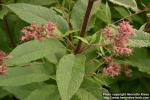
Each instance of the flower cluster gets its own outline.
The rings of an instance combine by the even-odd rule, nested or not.
[[[118,76],[121,74],[121,71],[124,72],[127,77],[131,77],[132,70],[130,69],[128,64],[121,65],[113,61],[113,58],[109,56],[110,57],[104,57],[104,60],[107,65],[107,67],[105,68],[103,68],[102,73],[107,76],[113,77]]]
[[[104,58],[107,65],[107,66],[108,67],[103,69],[103,73],[104,75],[114,77],[120,75],[121,69],[120,65],[116,63],[115,64],[112,58],[113,57],[106,57]]]
[[[2,75],[6,74],[7,70],[7,66],[3,63],[5,58],[6,58],[6,54],[2,51],[0,51],[0,75]]]
[[[113,32],[111,27],[107,26],[108,27],[104,28],[103,32],[105,35],[105,37],[106,39],[111,41],[113,36]]]
[[[56,25],[54,23],[50,22],[46,23],[48,24],[38,26],[37,23],[33,22],[35,23],[33,23],[29,26],[24,27],[21,31],[23,33],[21,39],[23,41],[28,41],[33,39],[37,39],[40,40],[44,38],[51,38],[49,37],[54,36],[54,31],[56,27]]]
[[[123,55],[128,55],[132,53],[132,49],[127,47],[128,40],[131,35],[134,35],[134,32],[133,27],[128,23],[130,22],[124,21],[123,21],[119,23],[117,32],[116,32],[114,36],[112,30],[112,29],[111,27],[107,27],[105,28],[103,33],[105,34],[107,41],[108,39],[111,40],[111,45],[113,50],[116,54]]]

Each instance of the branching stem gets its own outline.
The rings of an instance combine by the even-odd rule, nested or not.
[[[145,8],[145,9],[139,11],[135,13],[129,15],[118,20],[112,23],[115,24],[125,19],[133,16],[144,12],[147,11],[149,11],[150,9],[149,8]]]

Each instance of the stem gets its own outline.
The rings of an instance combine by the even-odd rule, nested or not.
[[[85,16],[84,15],[84,20],[82,26],[82,28],[80,32],[80,37],[84,37],[85,35],[86,30],[89,19],[92,8],[95,0],[89,0],[88,3],[88,4]],[[75,52],[75,54],[79,53],[81,48],[82,42],[80,39],[79,41],[76,48],[74,52]]]
[[[129,15],[118,20],[113,23],[114,24],[115,24],[125,19],[138,14],[142,13],[146,11],[149,11],[150,9],[149,8],[145,8],[145,9],[139,11],[135,13]]]
[[[71,19],[71,15],[69,13],[68,22],[69,30],[73,30],[73,29],[70,19]],[[72,40],[72,35],[70,33],[68,37],[71,42]]]

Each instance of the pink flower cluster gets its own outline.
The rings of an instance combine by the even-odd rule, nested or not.
[[[122,65],[118,64],[114,62],[112,57],[108,56],[110,57],[104,57],[104,60],[107,65],[107,67],[105,68],[103,68],[102,73],[107,76],[113,77],[113,78],[120,75],[121,73],[121,71],[123,71],[127,77],[131,77],[132,70],[130,69],[128,64]],[[122,67],[124,68],[121,68]]]
[[[123,33],[125,35],[129,35],[127,36],[132,35],[134,34],[133,28],[134,27],[130,25],[128,21],[121,21],[123,22],[119,23],[118,28],[119,33]]]
[[[0,75],[2,75],[6,74],[7,70],[7,66],[3,63],[5,58],[6,58],[6,54],[2,51],[0,51]]]
[[[120,75],[121,69],[120,65],[116,63],[114,63],[112,58],[110,57],[106,57],[104,58],[107,65],[107,68],[104,68],[102,72],[104,75],[113,77],[118,76]]]
[[[33,22],[35,23],[33,23],[29,26],[24,27],[21,31],[23,33],[21,39],[23,41],[28,41],[33,39],[37,39],[40,40],[44,38],[51,38],[49,37],[54,36],[54,31],[56,27],[56,25],[54,23],[50,22],[46,23],[48,24],[38,26],[37,23]]]
[[[111,40],[113,36],[113,32],[111,27],[107,26],[108,27],[104,28],[103,33],[105,34],[105,38],[111,41]]]
[[[131,35],[134,35],[134,32],[133,27],[128,23],[130,22],[124,21],[123,21],[119,23],[117,32],[116,32],[114,36],[112,30],[112,29],[111,27],[107,27],[105,28],[103,33],[105,34],[107,41],[108,39],[111,40],[111,45],[113,50],[116,54],[123,55],[128,55],[132,53],[132,49],[127,47],[128,40]]]

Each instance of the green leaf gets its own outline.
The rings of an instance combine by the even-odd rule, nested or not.
[[[97,100],[99,99],[95,98],[95,96],[92,96],[94,95],[84,89],[81,88],[81,90],[80,88],[76,94],[78,97],[79,98],[81,99],[79,100]]]
[[[17,0],[17,3],[25,3],[39,5],[48,5],[58,2],[55,0]]]
[[[101,4],[101,5],[96,14],[97,17],[107,24],[110,24],[111,22],[111,12],[108,4],[107,2],[105,6],[105,4]]]
[[[11,35],[12,33],[14,43],[16,46],[20,44],[20,42],[21,38],[20,40],[22,33],[20,32],[22,29],[22,28],[28,25],[27,23],[23,21],[14,14],[9,14],[11,15],[7,16],[7,22],[9,29],[10,32],[11,30]]]
[[[73,36],[76,38],[87,44],[89,44],[89,42],[84,38],[77,36]]]
[[[115,6],[114,9],[123,17],[125,17],[129,15],[129,11],[123,7],[121,6]]]
[[[8,60],[6,60],[6,64],[9,66],[23,64],[28,63],[28,62],[36,60],[44,57],[50,54],[56,54],[54,53],[63,54],[66,52],[65,48],[58,40],[52,39],[46,39],[41,41],[37,40],[33,40],[22,44],[16,47],[8,56]]]
[[[73,33],[79,32],[79,30],[69,30],[71,31],[67,31],[64,35],[65,36],[67,36]]]
[[[0,89],[0,99],[8,95],[10,94],[5,90],[1,88]]]
[[[118,84],[117,82],[109,85],[111,86],[110,91],[111,92],[116,93],[120,93],[121,91],[119,85],[121,84]],[[130,86],[130,88],[131,88],[131,87]],[[129,92],[129,91],[128,90],[128,92]]]
[[[56,79],[58,86],[58,87],[62,100],[68,100],[76,93],[80,86],[83,80],[84,75],[85,71],[85,56],[81,55],[76,56],[72,54],[70,54],[65,56],[64,56],[60,61],[58,65],[56,75]]]
[[[134,49],[133,54],[132,55],[128,57],[129,58],[125,60],[125,63],[127,63],[133,66],[133,67],[137,67],[139,70],[139,71],[148,73],[149,75],[150,73],[150,56],[147,54],[149,54],[148,50],[147,50],[143,48],[142,50],[142,48],[138,49],[140,48],[136,49],[138,48]]]
[[[95,42],[97,38],[97,34],[96,33],[92,35],[91,38],[90,43],[94,43]]]
[[[89,74],[87,75],[92,74],[98,69],[98,67],[103,63],[101,63],[97,60],[94,59],[94,60],[87,61],[86,64],[85,70],[86,74]]]
[[[46,85],[43,83],[33,83],[31,84],[30,84],[22,86],[12,86],[14,87],[10,86],[11,87],[7,86],[9,87],[3,87],[3,89],[4,89],[15,96],[17,98],[21,100],[26,100],[24,99],[28,97],[26,96],[29,96],[31,92],[32,92],[36,89],[38,89],[43,87]]]
[[[77,0],[77,1],[74,6],[71,12],[71,23],[73,27],[73,29],[78,30],[81,28],[83,21],[86,11],[88,3],[88,1],[84,0]],[[96,9],[98,8],[98,5],[99,7],[101,2],[102,1],[98,0],[96,1],[95,1],[91,14],[91,20],[90,18],[87,30],[91,28],[91,26],[92,28],[95,22],[94,14]]]
[[[55,11],[51,9],[49,9],[45,7],[34,5],[27,4],[23,3],[15,3],[17,4],[12,4],[6,5],[6,6],[19,16],[21,19],[29,23],[36,22],[39,24],[42,24],[48,22],[46,21],[51,21],[57,24],[58,28],[62,31],[64,31],[64,32],[68,30],[68,26],[67,23],[61,16],[57,15]]]
[[[145,28],[147,24],[148,23],[144,23],[139,29],[139,30],[143,31]]]
[[[6,76],[0,76],[0,86],[19,86],[28,84],[36,82],[41,82],[49,79],[51,76],[46,73],[48,73],[44,66],[41,64],[37,64],[33,65],[34,64],[24,67],[16,67],[12,68],[10,67],[8,68],[8,72]]]
[[[4,19],[3,18],[8,12],[8,8],[4,7],[2,7],[2,10],[0,12],[0,19]]]
[[[88,2],[89,1],[83,0],[77,0],[76,4],[75,4],[71,13],[71,22],[74,29],[80,29],[81,28],[84,17],[86,10]]]
[[[53,54],[50,54],[44,57],[48,60],[48,61],[54,64],[57,64],[58,62],[58,60],[55,54],[51,53]]]
[[[123,6],[127,8],[130,8],[134,10],[135,11],[137,11],[138,10],[136,1],[134,0],[108,0],[111,2],[118,5]]]
[[[121,6],[115,6],[114,8],[117,12],[118,13],[122,16],[119,17],[124,17],[129,16],[129,11],[125,8]],[[130,21],[132,21],[130,17],[126,18]],[[117,17],[118,17],[118,16],[117,15]]]
[[[144,93],[142,92],[146,93],[147,92],[148,94],[148,91],[144,88],[139,80],[129,81],[130,80],[126,81],[127,80],[120,82],[118,82],[116,83],[111,86],[112,87],[110,91],[112,91],[114,93],[119,93],[117,92],[121,93],[119,92],[126,93]],[[137,84],[138,83],[140,84]]]
[[[3,0],[3,4],[15,3],[14,2],[14,0]]]
[[[98,99],[96,100],[103,100],[102,97],[102,93],[103,93],[101,84],[96,82],[91,78],[85,78],[81,86],[81,88],[85,89],[86,91],[90,93],[96,98]]]
[[[8,37],[6,32],[2,29],[2,23],[0,23],[0,28],[1,26],[0,31],[0,49],[7,51],[10,51],[10,42],[9,37]]]
[[[56,86],[54,85],[48,85],[46,86],[45,86],[42,88],[34,90],[25,100],[59,100],[60,99],[59,94],[59,93]]]
[[[150,84],[149,86],[150,80],[145,78],[146,79],[143,78],[138,79],[140,80],[140,82],[142,85],[147,91],[148,92],[150,92]]]
[[[110,22],[111,24],[111,12],[110,8],[108,4],[108,2],[106,2],[106,16],[107,18]]]
[[[133,47],[140,47],[138,48],[143,47],[149,47],[150,45],[150,34],[141,30],[135,30],[135,35],[130,38],[129,41],[128,46]]]
[[[117,79],[114,79],[110,77],[106,76],[102,74],[98,74],[96,75],[95,75],[94,79],[96,80],[101,84],[109,87],[110,84],[116,83]]]

